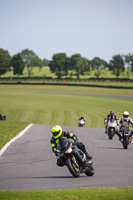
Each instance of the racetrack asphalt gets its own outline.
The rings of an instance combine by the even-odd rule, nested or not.
[[[104,132],[103,128],[98,129],[96,128],[67,127],[63,127],[63,130],[67,130],[73,132],[78,136],[79,140],[83,142],[90,153],[93,157],[94,166],[95,172],[94,176],[88,178],[85,174],[81,174],[81,178],[75,178],[71,175],[66,166],[62,167],[58,167],[56,164],[56,157],[52,152],[50,144],[51,132],[52,125],[35,125],[35,124],[29,128],[24,135],[11,144],[1,156],[0,159],[0,190],[28,190],[51,189],[76,188],[79,187],[91,188],[98,187],[116,187],[133,186],[133,143],[130,144],[127,150],[123,148],[121,143],[116,135],[114,136],[113,140],[109,140],[107,136]]]

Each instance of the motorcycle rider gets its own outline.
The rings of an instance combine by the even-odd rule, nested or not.
[[[81,120],[83,119],[85,123],[86,120],[84,116],[82,116],[78,119]]]
[[[78,140],[78,138],[75,134],[71,133],[70,133],[67,131],[62,131],[62,127],[58,125],[57,125],[53,126],[53,127],[51,131],[52,133],[51,141],[50,139],[52,150],[55,154],[56,156],[58,155],[58,151],[57,147],[59,138],[62,137],[66,138],[70,138],[74,140],[74,144],[76,144],[79,149],[85,153],[87,159],[90,160],[93,158],[86,150],[86,148],[84,144]],[[60,158],[58,156],[57,161],[57,165],[59,166],[63,166],[64,164]]]
[[[109,112],[111,113],[107,115],[104,120],[104,124],[106,124],[105,129],[105,133],[107,133],[107,124],[110,119],[118,120],[118,117],[116,116],[114,111],[113,110]]]
[[[120,117],[118,121],[119,128],[120,129],[116,131],[117,136],[118,135],[120,141],[122,137],[120,132],[121,132],[123,127],[128,128],[129,128],[129,125],[130,123],[133,127],[133,122],[132,118],[129,117],[129,112],[128,111],[124,111],[123,113],[123,117]],[[131,130],[130,139],[130,143],[132,140],[132,134],[133,134]]]
[[[80,127],[81,121],[82,119],[84,122],[84,126],[86,122],[86,120],[84,116],[82,116],[78,119],[78,123]]]

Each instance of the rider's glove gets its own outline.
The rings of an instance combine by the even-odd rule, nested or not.
[[[53,151],[57,157],[60,152],[60,150],[58,150],[55,148],[53,148]]]
[[[56,149],[56,148],[53,148],[53,150],[56,154],[56,152],[59,153],[61,151]]]

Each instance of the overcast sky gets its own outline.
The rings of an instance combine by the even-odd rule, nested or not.
[[[58,53],[66,53],[67,57],[69,57],[77,53],[90,60],[96,56],[107,61],[111,60],[113,55],[133,53],[133,0],[0,0],[0,48],[7,50],[11,56],[12,56],[20,52],[24,49],[28,49],[34,51],[41,59],[45,58],[51,61],[53,54]]]

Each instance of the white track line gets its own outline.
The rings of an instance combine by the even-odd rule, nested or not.
[[[7,143],[6,143],[0,151],[0,156],[2,156],[2,155],[11,144],[12,143],[19,138],[24,135],[24,133],[34,124],[31,124],[28,126],[23,130],[19,133]]]

